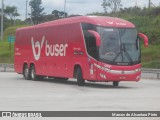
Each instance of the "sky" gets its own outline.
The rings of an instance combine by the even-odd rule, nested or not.
[[[103,7],[101,5],[103,0],[66,0],[66,12],[70,15],[72,14],[76,14],[85,15],[89,13],[98,12],[104,12]],[[53,10],[57,10],[62,11],[64,10],[64,2],[65,0],[42,0],[42,7],[46,8],[45,9],[44,13],[51,14]],[[18,12],[19,12],[21,16],[17,18],[24,20],[25,19],[26,11],[26,0],[4,0],[4,5],[7,6],[7,5],[12,6],[14,5],[15,6],[18,8]],[[141,7],[148,6],[148,0],[125,0],[121,0],[122,2],[123,7],[126,7],[135,6],[136,2],[137,1],[137,5]],[[152,3],[156,6],[160,5],[160,0],[151,0]],[[27,0],[28,2],[28,11],[26,12],[30,13],[30,9],[29,2],[31,0]],[[1,0],[0,2],[0,8],[1,6]]]

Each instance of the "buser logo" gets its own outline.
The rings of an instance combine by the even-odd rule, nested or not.
[[[66,49],[68,46],[68,44],[59,44],[61,45],[57,44],[53,45],[48,44],[47,40],[46,42],[45,47],[45,55],[48,56],[66,56]],[[42,50],[45,40],[45,36],[43,36],[41,42],[38,41],[34,42],[33,36],[31,39],[32,49],[35,60],[39,60],[41,55]]]
[[[41,43],[38,41],[34,43],[34,41],[33,36],[31,39],[32,49],[35,60],[39,60],[41,53],[41,49],[42,51],[43,44],[45,40],[45,39],[44,35],[41,41]],[[37,53],[36,51],[37,48]]]

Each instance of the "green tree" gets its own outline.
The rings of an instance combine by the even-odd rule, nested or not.
[[[6,6],[6,9],[4,9],[5,16],[6,14],[10,19],[12,23],[12,25],[15,25],[15,19],[17,16],[21,16],[20,15],[17,10],[17,7],[15,6]]]
[[[67,18],[68,14],[63,12],[63,11],[54,10],[53,12],[52,10],[52,15],[53,13],[54,17],[59,18],[63,18],[65,15]]]
[[[106,5],[107,1],[108,0],[103,0],[103,3],[101,5],[103,8],[105,13],[107,13],[107,3]]]
[[[111,12],[115,12],[114,13],[118,11],[122,5],[121,2],[121,0],[103,0],[103,3],[101,5],[104,9],[105,12],[107,12],[107,8],[109,8],[113,11]]]
[[[31,15],[30,13],[31,17],[31,18],[34,24],[36,24],[40,23],[40,22],[42,18],[45,14],[43,11],[44,11],[44,8],[41,6],[42,2],[41,0],[31,0],[29,3],[29,4],[31,7]]]

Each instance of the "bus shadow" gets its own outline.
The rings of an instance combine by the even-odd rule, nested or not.
[[[109,89],[134,89],[135,87],[128,86],[124,86],[121,84],[117,87],[115,87],[112,85],[106,82],[88,82],[87,80],[84,86],[78,86],[77,83],[76,79],[74,80],[69,80],[71,79],[67,80],[64,80],[51,78],[47,79],[49,78],[44,78],[46,79],[36,81],[28,80],[25,81],[38,82],[49,83],[58,84],[69,85],[85,88],[94,88]],[[26,80],[23,78],[19,78],[19,80]]]
[[[84,86],[79,86],[80,87],[86,88],[84,87],[89,88],[103,88],[107,89],[105,88],[110,89],[132,89],[136,87],[134,87],[122,86],[121,83],[118,87],[114,87],[114,86],[104,82],[101,83],[97,82],[87,82],[87,80]],[[38,82],[40,82],[56,83],[57,84],[72,85],[74,85],[78,86],[77,84],[77,81],[75,80],[67,80],[53,79],[45,79]]]

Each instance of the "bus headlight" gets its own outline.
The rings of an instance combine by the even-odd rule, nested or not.
[[[141,68],[137,68],[139,69],[135,69],[135,72],[140,72],[141,70]]]

